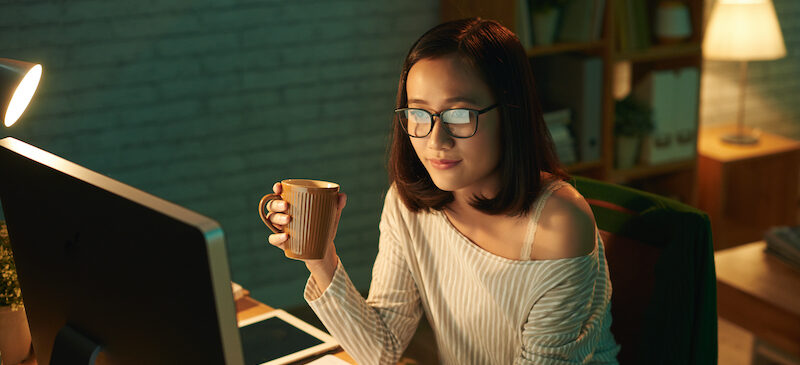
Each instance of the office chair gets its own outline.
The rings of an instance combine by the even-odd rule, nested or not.
[[[717,364],[717,336],[716,281],[710,221],[706,213],[674,200],[622,186],[575,176],[571,182],[590,204],[603,240],[612,284],[612,323],[611,330],[621,347],[618,357],[620,364]]]

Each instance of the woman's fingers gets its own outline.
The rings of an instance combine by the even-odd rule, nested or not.
[[[289,215],[281,213],[270,214],[269,220],[280,230],[284,230],[286,225],[292,219]],[[276,234],[272,234],[268,236],[268,242],[272,245],[281,249],[284,249],[284,245],[288,238],[288,233],[280,233]],[[267,205],[267,209],[271,212],[285,212],[288,208],[288,203],[282,200],[272,200]],[[282,186],[280,182],[276,182],[273,186],[273,192],[280,195],[282,191]]]
[[[278,213],[274,213],[276,214],[271,214],[270,218],[270,222],[277,226],[281,225],[285,225],[288,224],[292,217],[286,214]],[[276,228],[283,229],[283,227],[282,227],[278,227]]]
[[[284,212],[286,211],[288,207],[288,203],[286,201],[280,200],[271,200],[267,205],[267,207],[268,211],[273,212]]]
[[[273,234],[269,235],[268,239],[269,243],[273,245],[282,249],[283,249],[283,245],[288,238],[288,234],[286,233],[282,233],[278,234]]]
[[[284,212],[288,209],[288,204],[282,200],[271,200],[267,205],[267,209],[272,212]],[[273,186],[273,192],[276,194],[280,194],[282,191],[282,186],[280,182],[276,182]]]

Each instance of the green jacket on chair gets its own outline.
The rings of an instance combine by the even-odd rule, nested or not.
[[[622,186],[575,176],[571,182],[590,204],[604,243],[612,285],[612,332],[622,349],[618,357],[621,364],[717,364],[717,336],[716,281],[710,221],[706,213],[674,200]]]

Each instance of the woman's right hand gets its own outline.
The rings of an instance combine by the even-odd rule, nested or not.
[[[342,211],[346,204],[347,196],[343,193],[338,193],[337,211],[334,223],[334,229],[328,242],[328,246],[322,259],[303,259],[308,269],[315,278],[320,289],[324,291],[331,281],[339,260],[336,254],[335,247],[333,241],[335,237]],[[267,210],[276,214],[269,214],[269,220],[273,224],[280,230],[284,230],[286,225],[291,221],[291,216],[286,213],[288,209],[288,203],[282,200],[272,200],[266,205]],[[278,248],[285,249],[284,245],[288,238],[288,233],[279,233],[269,235],[268,239],[269,243]],[[280,195],[282,191],[282,185],[278,182],[273,185],[273,192]]]
[[[269,215],[269,219],[272,224],[276,226],[279,230],[284,231],[285,227],[291,219],[291,216],[285,213],[288,209],[288,203],[282,200],[273,200],[268,203],[266,207],[269,212],[274,212],[275,214]],[[279,248],[284,249],[284,244],[288,238],[288,233],[278,233],[269,235],[268,239],[269,243]],[[273,192],[276,194],[281,194],[282,190],[282,186],[280,182],[276,182],[273,186]]]

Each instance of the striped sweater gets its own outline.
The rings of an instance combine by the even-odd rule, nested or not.
[[[380,224],[379,250],[374,266],[369,297],[365,300],[354,287],[340,261],[330,284],[323,293],[311,276],[307,282],[304,297],[330,332],[359,364],[395,364],[411,340],[423,312],[431,324],[437,340],[440,361],[445,364],[615,364],[619,348],[610,331],[611,318],[610,309],[611,285],[599,231],[595,228],[596,246],[587,256],[552,260],[530,260],[530,248],[523,249],[521,261],[504,258],[481,249],[456,230],[441,211],[412,213],[403,204],[394,188],[387,192]],[[562,181],[552,181],[536,201],[527,234],[531,244],[544,203],[554,190],[569,184]]]

